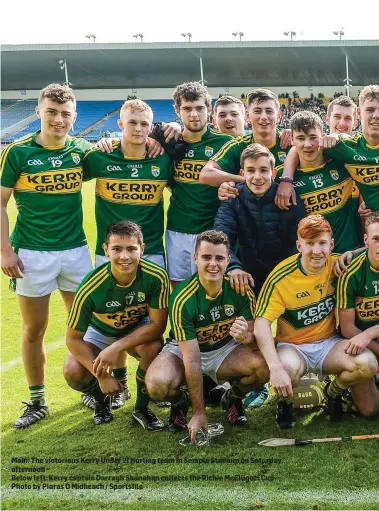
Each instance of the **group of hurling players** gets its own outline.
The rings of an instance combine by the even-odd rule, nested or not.
[[[280,108],[277,96],[267,88],[250,90],[245,103],[229,95],[219,97],[213,108],[214,127],[208,124],[212,106],[207,88],[196,81],[177,86],[173,94],[175,112],[183,123],[155,123],[150,105],[136,98],[123,103],[118,122],[122,139],[102,139],[96,146],[68,134],[76,119],[76,101],[72,90],[64,85],[50,84],[41,91],[36,109],[42,129],[4,148],[1,158],[2,269],[17,294],[22,320],[22,358],[31,397],[14,427],[26,428],[49,415],[45,384],[46,358],[43,338],[48,324],[50,293],[59,288],[68,314],[66,338],[68,352],[62,374],[68,386],[81,393],[82,404],[93,409],[95,425],[111,422],[114,409],[122,407],[131,396],[128,386],[127,355],[137,358],[135,406],[132,415],[138,426],[151,431],[162,431],[166,425],[149,408],[150,401],[170,407],[169,432],[188,430],[194,443],[198,431],[208,432],[205,401],[213,392],[232,426],[246,424],[245,405],[261,405],[271,391],[277,401],[276,422],[280,428],[290,428],[294,422],[294,392],[303,376],[312,372],[327,382],[323,388],[326,412],[333,423],[341,421],[349,399],[350,409],[367,417],[379,413],[379,394],[376,385],[379,351],[379,85],[368,85],[360,91],[358,108],[350,97],[340,96],[329,103],[326,120],[331,134],[323,135],[323,121],[312,111],[299,111],[291,118],[289,130],[277,130]],[[96,179],[95,216],[97,235],[94,270],[83,227],[81,182]],[[17,222],[10,237],[7,204],[13,192],[17,207]],[[164,220],[163,192],[170,189],[166,231]],[[246,119],[251,123],[252,133],[244,135]],[[360,117],[362,132],[353,132]],[[164,343],[164,334],[169,323],[170,333]]]

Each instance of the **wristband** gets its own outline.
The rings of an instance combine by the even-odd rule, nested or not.
[[[282,176],[278,177],[278,179],[279,182],[284,182],[288,183],[293,184],[293,179],[287,176]]]

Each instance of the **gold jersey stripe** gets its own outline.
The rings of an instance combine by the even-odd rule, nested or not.
[[[232,147],[239,144],[241,141],[241,139],[235,139],[226,143],[216,154],[212,159],[212,161],[216,161],[216,162],[224,157],[226,152]]]
[[[26,138],[16,142],[11,143],[7,148],[2,151],[0,163],[0,171],[2,174],[5,163],[5,162],[10,150],[14,147],[17,146],[22,145],[31,141],[32,140],[32,136],[30,136]]]
[[[339,278],[336,293],[337,301],[339,308],[347,308],[347,288],[350,277],[361,267],[365,260],[366,256],[366,252],[364,252],[353,261],[348,267],[348,271]]]
[[[189,298],[199,289],[199,285],[195,277],[177,296],[174,301],[172,308],[173,324],[174,335],[175,339],[185,338],[185,332],[182,326],[181,315],[182,310],[187,298]]]
[[[291,261],[277,270],[268,277],[261,290],[258,300],[256,311],[256,316],[263,316],[274,288],[277,283],[285,277],[290,274],[294,272],[297,268],[297,263],[296,259]]]
[[[161,284],[161,290],[159,300],[159,307],[160,309],[168,307],[168,302],[169,282],[167,273],[164,270],[153,265],[147,260],[141,259],[141,269],[145,272],[156,277],[160,280]]]

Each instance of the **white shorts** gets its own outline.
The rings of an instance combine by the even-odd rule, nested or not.
[[[323,363],[330,350],[339,342],[345,340],[345,339],[337,335],[331,338],[314,342],[309,344],[298,345],[293,343],[286,343],[278,342],[276,347],[285,346],[290,346],[296,349],[301,354],[307,364],[306,373],[314,373],[320,375],[322,374]]]
[[[181,233],[168,230],[166,232],[166,248],[168,267],[168,272],[170,280],[175,281],[182,281],[190,277],[197,272],[197,266],[194,261],[194,257],[197,235]]]
[[[231,341],[221,348],[206,352],[201,352],[202,373],[207,375],[213,379],[217,384],[224,383],[225,380],[218,379],[216,374],[219,368],[228,355],[236,348],[240,345],[233,338]],[[183,357],[178,341],[173,339],[166,343],[161,352],[168,352],[173,354],[183,361]]]
[[[147,260],[151,261],[157,264],[163,268],[164,270],[166,267],[164,255],[160,254],[154,254],[152,255],[144,255],[143,258]],[[109,257],[95,254],[95,266],[97,267],[109,261]]]
[[[92,269],[92,262],[88,246],[82,246],[77,248],[61,251],[37,251],[20,248],[17,253],[24,265],[24,278],[11,279],[11,286],[17,294],[28,297],[40,297],[48,295],[57,289],[64,291],[75,292],[79,284],[82,280]]]

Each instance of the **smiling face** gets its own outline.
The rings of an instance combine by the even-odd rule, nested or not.
[[[239,104],[235,103],[230,103],[224,105],[220,104],[215,111],[215,119],[216,125],[220,132],[230,135],[235,137],[244,135],[245,117],[245,112]]]
[[[214,244],[207,241],[201,241],[201,242],[194,256],[195,263],[197,263],[200,280],[208,284],[221,282],[225,273],[227,267],[230,261],[228,249],[225,244]]]
[[[121,116],[118,122],[118,124],[123,133],[122,136],[123,142],[135,145],[146,145],[148,136],[151,130],[152,124],[152,114],[147,110],[140,110],[136,109],[132,110],[129,108],[124,108],[121,112]]]
[[[361,102],[359,109],[359,114],[361,119],[362,127],[362,131],[364,136],[370,145],[379,145],[379,100],[373,97],[372,99],[368,98]]]
[[[301,256],[301,262],[303,267],[306,272],[312,274],[321,272],[325,266],[334,246],[334,242],[329,232],[324,232],[311,239],[304,239],[299,236],[296,244]]]
[[[199,99],[194,101],[187,101],[182,98],[180,106],[175,108],[176,112],[181,119],[186,130],[195,133],[202,132],[206,128],[209,114],[211,110],[211,107],[207,107],[204,98]]]
[[[136,271],[144,250],[145,245],[140,243],[136,236],[130,236],[110,235],[107,244],[104,242],[103,247],[105,254],[110,260],[112,273],[116,281],[123,282],[126,280],[134,278]]]
[[[276,126],[279,116],[279,112],[276,103],[272,98],[268,100],[259,101],[253,101],[248,107],[248,117],[251,123],[254,136],[266,137],[270,135],[275,136],[276,132]]]
[[[329,125],[331,133],[345,133],[350,135],[353,132],[357,125],[356,112],[356,108],[349,106],[338,105],[334,105],[330,114],[326,116],[326,120]]]
[[[243,167],[242,172],[245,177],[246,183],[251,192],[258,197],[260,197],[266,194],[270,187],[272,182],[272,169],[270,161],[267,156],[261,156],[257,158],[246,158]]]
[[[46,97],[41,100],[36,108],[36,114],[41,120],[41,134],[50,139],[59,141],[63,140],[67,137],[68,133],[76,119],[75,103],[71,100],[61,104]]]
[[[368,249],[368,257],[371,265],[375,270],[379,270],[379,223],[377,220],[375,223],[371,223],[367,228],[367,232],[364,236],[364,242]]]

